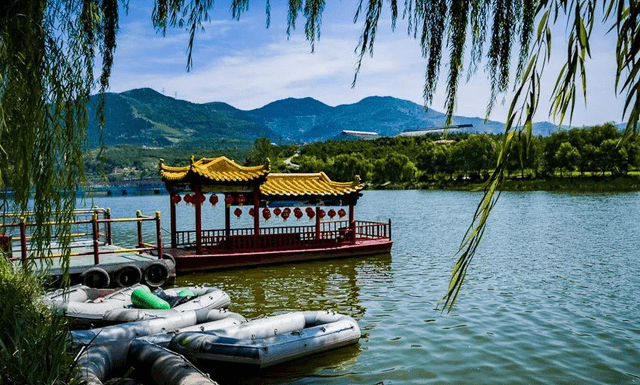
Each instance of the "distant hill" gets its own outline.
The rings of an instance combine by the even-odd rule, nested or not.
[[[211,147],[250,146],[257,137],[275,137],[274,133],[266,127],[243,117],[244,112],[224,103],[215,103],[197,104],[165,96],[149,88],[131,90],[117,94],[108,92],[105,96],[105,120],[104,141],[105,145],[130,144],[152,147],[178,146],[183,147]],[[90,106],[90,120],[88,136],[90,147],[99,143],[95,114],[98,98],[93,96]]]
[[[289,98],[273,102],[255,110],[243,111],[223,102],[215,102],[198,104],[169,97],[148,88],[142,88],[119,93],[106,93],[105,98],[105,119],[104,141],[106,145],[129,144],[151,147],[173,147],[195,148],[213,147],[221,148],[250,146],[256,138],[267,137],[277,143],[322,141],[336,137],[344,130],[367,131],[375,132],[382,136],[394,136],[405,130],[411,130],[443,127],[446,115],[432,109],[425,111],[422,105],[391,97],[368,97],[354,104],[348,104],[332,107],[312,98]],[[452,124],[472,124],[473,128],[466,130],[472,132],[502,133],[504,124],[496,121],[484,122],[484,118],[455,116]],[[90,108],[89,144],[93,147],[100,143],[94,113],[98,99],[94,95]],[[546,136],[558,128],[551,123],[544,122],[534,124],[534,134]]]

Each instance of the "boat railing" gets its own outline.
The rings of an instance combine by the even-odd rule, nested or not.
[[[356,239],[391,239],[391,220],[389,219],[388,223],[380,222],[360,221],[356,221]]]
[[[204,252],[214,253],[217,251],[222,252],[264,249],[265,250],[282,250],[289,249],[337,246],[354,242],[358,239],[374,239],[391,238],[391,223],[359,221],[355,221],[355,233],[349,226],[349,222],[345,220],[321,222],[319,227],[314,225],[298,226],[282,226],[264,227],[260,229],[260,234],[256,236],[253,228],[221,229],[205,230],[201,231],[201,244]],[[192,230],[176,232],[176,248],[192,248],[196,246],[196,232]]]
[[[18,222],[0,223],[0,249],[10,261],[21,260],[26,267],[28,259],[56,258],[63,256],[75,257],[84,256],[92,256],[96,265],[100,263],[100,255],[107,254],[134,253],[156,253],[162,259],[162,240],[160,215],[157,211],[155,217],[142,215],[139,210],[134,218],[112,218],[109,209],[95,208],[94,209],[76,210],[72,212],[71,218],[76,218],[65,222],[72,229],[61,236],[59,230],[63,223],[53,221],[43,223],[51,235],[48,242],[49,248],[46,253],[34,250],[38,245],[34,243],[37,224],[33,220],[33,213],[26,213],[22,216],[4,214],[4,218],[18,219]],[[137,246],[129,248],[117,247],[112,246],[112,224],[126,222],[135,222],[137,227]],[[142,223],[148,221],[153,221],[156,225],[156,244],[145,243],[143,238]],[[90,219],[85,218],[90,214]]]

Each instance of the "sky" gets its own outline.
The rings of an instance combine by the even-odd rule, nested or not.
[[[250,9],[238,20],[232,19],[229,2],[217,1],[210,13],[212,21],[204,24],[204,30],[196,34],[193,53],[193,68],[186,72],[188,36],[187,30],[168,29],[165,36],[155,32],[151,20],[153,2],[149,0],[130,1],[128,14],[122,13],[110,86],[110,92],[121,92],[137,88],[148,87],[172,97],[197,103],[224,102],[243,110],[251,110],[281,99],[311,97],[331,106],[355,103],[368,96],[390,96],[422,104],[426,59],[422,58],[419,42],[406,34],[407,22],[399,18],[395,31],[391,29],[390,10],[386,7],[380,20],[372,57],[365,56],[355,88],[351,88],[357,61],[356,49],[362,30],[362,21],[352,23],[358,1],[328,1],[323,14],[320,37],[313,54],[304,34],[305,16],[300,15],[295,29],[287,39],[287,11],[283,2],[271,1],[271,25],[266,29],[265,2],[250,2]],[[624,97],[616,96],[614,89],[615,67],[615,36],[598,27],[592,35],[592,56],[587,65],[587,106],[579,97],[571,125],[580,126],[622,121]],[[466,71],[461,79],[455,115],[484,118],[490,92],[490,86],[482,64],[476,74],[466,81]],[[549,115],[549,99],[557,74],[566,57],[564,23],[554,28],[552,59],[542,80],[542,93],[536,121],[554,121]],[[444,112],[447,71],[443,66],[433,103],[427,107]],[[498,100],[489,119],[504,122],[508,110],[509,94]]]

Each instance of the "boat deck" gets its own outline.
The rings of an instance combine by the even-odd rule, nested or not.
[[[377,239],[357,239],[355,243],[343,244],[337,244],[331,247],[324,246],[305,248],[266,250],[229,250],[198,254],[194,248],[165,248],[164,252],[173,256],[176,262],[176,270],[178,274],[183,273],[239,267],[275,264],[292,262],[355,257],[385,254],[390,253],[393,241],[387,238]]]

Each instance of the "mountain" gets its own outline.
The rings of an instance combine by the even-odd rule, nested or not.
[[[380,136],[394,136],[405,130],[411,130],[443,127],[446,115],[432,109],[425,111],[422,105],[388,96],[375,96],[366,98],[356,103],[332,107],[312,98],[288,98],[270,103],[260,108],[247,111],[240,110],[226,103],[216,102],[198,104],[165,96],[147,87],[119,93],[106,93],[105,98],[105,120],[104,141],[105,145],[128,144],[152,147],[162,147],[175,146],[189,148],[220,147],[249,147],[257,137],[267,137],[276,142],[281,143],[322,141],[336,137],[344,130],[377,132]],[[502,133],[505,124],[495,121],[485,122],[483,118],[455,116],[452,124],[473,124],[472,128],[464,130],[468,132]],[[99,98],[93,95],[90,105],[89,145],[94,146],[99,143],[95,112]],[[551,123],[544,122],[534,124],[534,134],[546,136],[558,128]]]
[[[108,92],[105,96],[105,127],[103,132],[105,145],[130,144],[153,147],[179,146],[184,147],[208,147],[249,146],[259,137],[276,137],[273,132],[264,126],[243,117],[244,112],[224,103],[215,103],[197,104],[165,96],[149,88],[131,90],[117,94]],[[88,137],[90,147],[99,143],[95,111],[100,100],[94,95],[89,106],[90,119]]]

